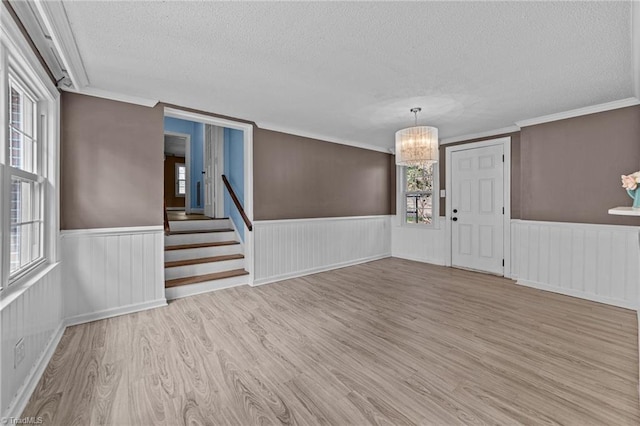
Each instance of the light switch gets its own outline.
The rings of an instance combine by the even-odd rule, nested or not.
[[[441,189],[440,192],[440,198],[445,198],[446,196],[446,189]]]

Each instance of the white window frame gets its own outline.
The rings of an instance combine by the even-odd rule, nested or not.
[[[428,229],[430,228],[437,229],[439,224],[439,163],[435,162],[433,166],[432,202],[432,218],[431,223],[410,223],[406,221],[407,209],[406,197],[409,193],[406,189],[406,173],[407,167],[403,166],[398,166],[397,169],[396,179],[398,183],[397,186],[397,201],[396,210],[399,217],[400,226],[410,227],[414,227],[422,229]]]
[[[9,75],[7,92],[8,96],[5,102],[9,103],[10,89],[13,88],[24,96],[29,98],[35,102],[35,111],[32,119],[35,131],[32,137],[36,144],[35,154],[36,160],[32,171],[27,171],[21,168],[10,165],[11,157],[9,142],[6,147],[6,153],[7,164],[5,164],[8,173],[7,177],[9,186],[9,192],[8,196],[11,197],[11,180],[15,178],[28,182],[40,185],[40,192],[36,195],[40,198],[38,201],[39,211],[37,220],[32,221],[32,223],[40,222],[39,235],[39,254],[37,258],[20,267],[14,272],[9,271],[9,284],[11,284],[46,260],[44,249],[44,211],[46,207],[44,203],[46,188],[44,184],[45,179],[42,159],[43,149],[42,139],[46,132],[42,125],[43,121],[42,118],[46,116],[46,103],[39,101],[39,97],[10,65],[8,72]],[[11,112],[7,108],[7,118],[10,116]],[[11,127],[8,121],[6,126]],[[8,142],[11,136],[9,135],[7,139]]]
[[[175,170],[174,174],[175,178],[175,196],[183,198],[186,197],[187,188],[186,183],[187,185],[187,178],[186,174],[187,172],[186,167],[186,163],[175,163]],[[185,170],[185,179],[182,179],[185,183],[185,193],[180,194],[179,189],[179,182],[182,180],[179,177],[179,170],[182,166]]]
[[[34,282],[35,276],[50,265],[58,261],[59,228],[58,224],[59,210],[59,147],[59,122],[60,100],[59,92],[13,19],[5,10],[5,5],[0,5],[0,122],[2,129],[0,137],[0,263],[2,267],[0,275],[0,299],[4,299],[15,292],[24,290]],[[41,186],[41,249],[42,257],[12,275],[10,274],[11,176],[21,177],[31,181],[37,180]],[[37,127],[36,136],[38,155],[36,173],[31,173],[10,166],[9,147],[10,134],[9,129],[9,85],[10,79],[37,101],[36,114],[34,118]]]

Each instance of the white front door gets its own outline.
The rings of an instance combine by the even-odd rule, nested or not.
[[[504,248],[503,244],[504,226],[504,158],[504,146],[501,144],[451,152],[451,234],[452,266],[504,275]]]

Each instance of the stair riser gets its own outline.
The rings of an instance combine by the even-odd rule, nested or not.
[[[169,221],[171,231],[189,231],[198,230],[221,229],[232,228],[229,219],[219,219],[215,220],[202,220],[180,221]]]
[[[248,275],[244,275],[240,276],[232,277],[222,279],[209,281],[188,285],[174,287],[165,289],[165,297],[169,300],[217,290],[242,285],[247,285],[249,280]]]
[[[244,259],[235,259],[233,260],[221,261],[201,264],[181,266],[179,267],[165,268],[165,280],[201,275],[238,269],[244,269]]]
[[[202,233],[203,234],[188,234],[170,235],[165,237],[165,246],[188,244],[204,243],[211,242],[217,242],[235,240],[235,234],[232,230],[228,232]]]
[[[165,251],[165,261],[172,261],[192,259],[209,257],[232,254],[237,254],[242,253],[242,246],[238,244],[231,245],[188,249]]]

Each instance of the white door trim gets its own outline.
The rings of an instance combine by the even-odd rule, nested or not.
[[[191,177],[190,173],[191,169],[191,135],[186,133],[175,132],[169,131],[164,131],[164,135],[180,137],[185,137],[185,156],[186,178],[185,206],[185,213],[187,214],[191,213],[191,201],[190,203],[191,193],[190,189],[191,181]],[[163,149],[164,147],[164,140],[163,142]]]
[[[253,124],[235,121],[192,112],[185,111],[178,109],[165,107],[164,112],[165,117],[170,117],[203,123],[221,127],[243,130],[244,140],[244,209],[247,216],[252,223],[254,219],[253,204]],[[245,251],[245,268],[249,273],[249,284],[253,286],[254,274],[254,237],[253,232],[248,231],[245,224],[245,239],[244,243]]]
[[[511,137],[504,137],[495,139],[452,146],[445,147],[446,165],[445,179],[446,185],[446,205],[445,216],[446,220],[445,233],[445,266],[452,266],[452,249],[451,238],[452,233],[451,224],[451,204],[452,178],[451,174],[452,154],[453,152],[498,145],[503,145],[504,161],[503,165],[504,177],[504,191],[503,196],[504,204],[503,227],[503,248],[504,264],[503,273],[505,277],[511,278],[511,237],[510,233],[511,213]]]

